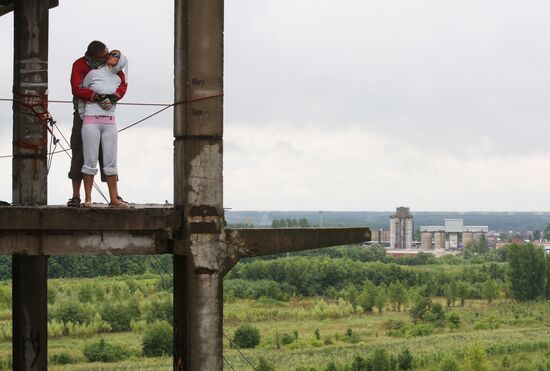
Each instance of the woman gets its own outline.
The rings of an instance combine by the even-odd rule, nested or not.
[[[90,71],[83,80],[83,86],[92,90],[97,94],[109,98],[112,104],[108,105],[89,102],[79,108],[83,118],[82,133],[84,162],[82,170],[85,194],[85,207],[91,207],[92,201],[91,196],[94,177],[97,173],[97,166],[100,141],[102,146],[103,156],[103,170],[106,176],[110,199],[109,207],[127,208],[128,204],[118,198],[117,181],[117,128],[115,116],[116,100],[115,93],[121,82],[120,77],[116,74],[127,65],[127,59],[118,50],[114,50],[109,53],[109,57],[104,66]]]

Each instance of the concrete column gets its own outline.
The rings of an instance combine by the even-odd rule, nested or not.
[[[453,233],[449,233],[449,247],[454,249],[458,248],[458,244],[459,234],[454,232]]]
[[[13,315],[13,370],[47,370],[47,257],[15,255],[13,259],[12,281],[13,295],[12,307]],[[15,99],[30,99],[24,97],[31,95],[42,99],[46,98],[48,79],[48,42],[49,2],[36,0],[15,0],[14,17],[14,81],[13,90]],[[35,116],[19,101],[13,103],[13,187],[12,202],[17,205],[32,204],[43,205],[47,204],[46,141],[47,137],[45,128]]]
[[[445,232],[444,232],[438,231],[440,232],[434,232],[434,249],[445,249]]]
[[[474,233],[472,232],[463,232],[462,237],[463,247],[466,247],[466,245],[474,240]]]
[[[428,250],[432,249],[432,233],[430,232],[421,232],[421,248],[424,250]]]
[[[214,371],[223,369],[222,323],[223,319],[223,274],[228,269],[223,227],[223,140],[223,99],[219,96],[175,106],[174,113],[174,194],[176,207],[183,209],[184,217],[182,234],[174,247],[174,286],[175,345],[174,370]],[[220,95],[223,91],[223,0],[175,0],[175,102],[181,102]]]

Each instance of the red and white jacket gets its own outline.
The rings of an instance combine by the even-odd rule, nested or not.
[[[91,70],[91,69],[87,62],[85,57],[81,57],[73,63],[70,81],[71,83],[72,93],[75,98],[85,101],[93,101],[95,93],[91,89],[82,87],[84,78]],[[120,85],[114,94],[117,98],[118,101],[123,98],[127,89],[127,84],[123,70],[117,73],[121,80]]]

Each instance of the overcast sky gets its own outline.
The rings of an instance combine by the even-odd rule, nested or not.
[[[237,210],[391,210],[400,205],[410,206],[414,210],[490,210],[550,211],[550,2],[539,0],[465,0],[459,1],[419,0],[225,0],[224,205]],[[60,0],[60,6],[50,11],[50,99],[71,99],[69,76],[72,62],[82,55],[90,40],[101,39],[111,48],[120,48],[129,58],[129,87],[125,102],[173,102],[173,1],[104,1],[91,2]],[[171,109],[119,135],[120,194],[136,203],[173,201]],[[0,17],[0,98],[10,97],[12,83],[13,15]],[[62,154],[55,156],[49,179],[49,204],[63,204],[70,197],[69,158]],[[11,104],[0,102],[0,155],[11,154],[12,130]],[[11,201],[11,159],[0,159],[0,200]],[[70,133],[72,117],[71,105],[51,104],[50,110],[67,137]],[[119,127],[136,121],[156,108],[117,107]]]

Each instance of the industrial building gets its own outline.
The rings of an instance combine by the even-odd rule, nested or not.
[[[421,242],[421,248],[426,250],[429,249],[455,249],[464,247],[469,242],[476,240],[478,240],[481,235],[485,235],[488,231],[488,226],[464,226],[464,222],[463,219],[445,219],[443,226],[420,226]]]
[[[414,224],[412,215],[408,207],[398,207],[395,214],[390,217],[390,249],[411,249],[413,245]]]

